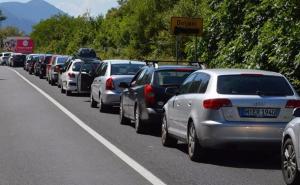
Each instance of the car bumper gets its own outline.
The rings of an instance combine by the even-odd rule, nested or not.
[[[106,91],[102,93],[101,96],[102,102],[107,105],[115,106],[119,106],[120,105],[120,101],[121,93],[116,92],[112,91]]]
[[[199,129],[197,129],[197,134],[200,139],[201,145],[205,147],[216,148],[222,148],[228,145],[234,145],[242,147],[247,147],[252,145],[255,146],[268,144],[270,146],[280,146],[281,142],[282,136],[283,131],[287,123],[276,123],[270,124],[272,123],[262,124],[220,124],[213,122],[208,122],[201,125]]]
[[[68,81],[64,82],[64,84],[65,90],[70,91],[77,91],[77,83],[73,81],[69,80],[71,81]]]
[[[150,124],[161,124],[161,121],[164,113],[163,109],[146,108],[146,112],[143,114],[142,115],[142,120],[146,121]]]

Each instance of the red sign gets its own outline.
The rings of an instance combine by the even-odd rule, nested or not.
[[[34,43],[32,39],[17,39],[17,43],[16,45],[15,52],[20,53],[28,54],[33,53],[34,47]]]

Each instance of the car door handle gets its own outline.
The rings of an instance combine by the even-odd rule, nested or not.
[[[181,105],[180,103],[176,103],[177,108],[178,106],[182,106]]]
[[[191,102],[188,102],[188,103],[189,108],[192,104]]]

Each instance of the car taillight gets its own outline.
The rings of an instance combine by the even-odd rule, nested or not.
[[[114,86],[113,80],[111,77],[107,79],[106,82],[106,90],[114,90],[115,89]]]
[[[231,101],[228,99],[206,99],[208,100],[204,100],[203,103],[204,108],[209,109],[218,109],[222,107],[231,107],[232,105]]]
[[[150,84],[146,84],[148,85],[145,85],[144,90],[144,97],[147,105],[153,105],[155,102],[155,95],[153,89],[153,88]]]
[[[295,108],[300,107],[300,100],[288,100],[286,104],[285,108]]]
[[[75,74],[73,73],[67,73],[69,78],[75,78]]]

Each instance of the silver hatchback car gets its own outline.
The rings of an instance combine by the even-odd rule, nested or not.
[[[295,109],[293,114],[295,118],[291,121],[289,123],[286,127],[283,133],[282,142],[281,156],[282,162],[282,170],[285,182],[289,185],[299,185],[300,183],[300,140],[299,142],[300,136],[300,109],[298,108],[296,109]]]
[[[91,107],[96,107],[98,103],[100,112],[106,111],[113,106],[120,106],[120,99],[121,93],[123,89],[119,87],[120,83],[123,82],[129,83],[134,76],[142,67],[146,65],[146,63],[141,61],[121,60],[104,60],[103,62],[96,70],[95,78],[91,86],[90,101],[91,99]]]
[[[184,81],[176,95],[169,100],[164,107],[165,111],[162,126],[162,141],[163,145],[171,145],[176,143],[178,139],[188,143],[188,152],[191,160],[199,160],[205,153],[205,148],[218,148],[230,145],[249,144],[256,146],[259,144],[277,144],[280,148],[281,139],[283,130],[287,124],[293,117],[293,109],[300,106],[299,97],[296,92],[288,81],[283,75],[273,72],[254,70],[230,69],[208,69],[196,71],[192,74]],[[175,91],[170,89],[170,93]]]

